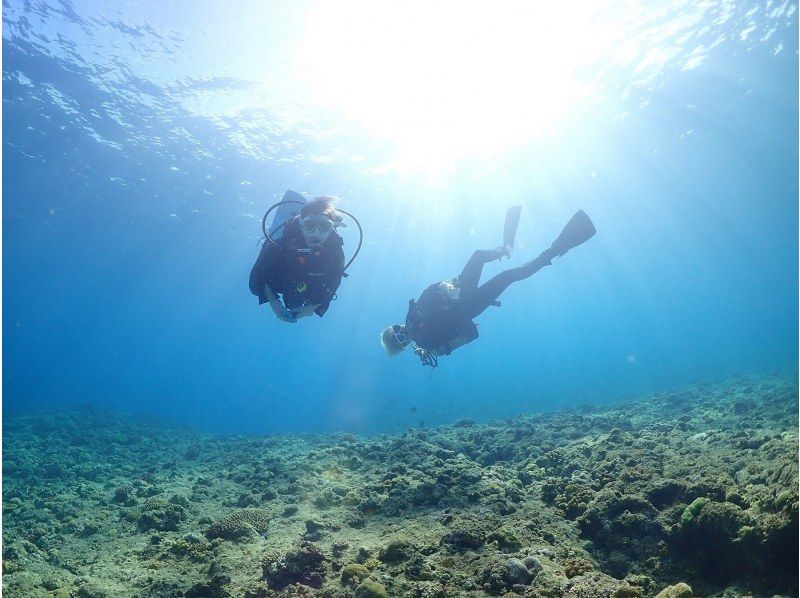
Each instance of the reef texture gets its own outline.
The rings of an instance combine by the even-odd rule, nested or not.
[[[175,430],[95,411],[6,415],[3,424],[3,596],[81,598],[126,597],[221,597],[436,598],[514,595],[530,597],[687,598],[694,596],[797,596],[798,587],[798,477],[797,382],[793,374],[733,379],[650,396],[612,406],[591,406],[480,425],[466,419],[447,427],[369,438],[348,435],[223,438]]]

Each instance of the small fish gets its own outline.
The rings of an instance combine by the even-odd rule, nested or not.
[[[424,420],[420,420],[419,425],[420,428],[424,428],[425,426],[426,425]]]
[[[410,413],[415,413],[417,411],[417,407],[416,406],[412,406],[410,409]]]

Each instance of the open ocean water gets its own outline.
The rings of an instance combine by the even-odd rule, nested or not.
[[[204,2],[3,0],[2,126],[4,592],[11,596],[413,596],[654,596],[670,585],[673,596],[695,596],[797,595],[798,125],[798,21],[795,1],[597,1],[545,7],[539,3]],[[248,276],[262,244],[261,217],[289,189],[310,197],[334,194],[363,227],[363,244],[327,313],[284,324],[249,291]],[[483,280],[537,257],[579,208],[591,217],[598,234],[528,279],[515,283],[476,320],[481,337],[427,368],[410,352],[387,358],[379,341],[384,326],[404,322],[409,301],[434,282],[457,276],[473,251],[500,245],[505,210],[523,206],[513,257],[484,266]],[[348,260],[358,247],[358,230],[352,221],[341,231]]]

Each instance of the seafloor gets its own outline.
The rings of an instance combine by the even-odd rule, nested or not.
[[[485,425],[466,420],[438,429],[412,429],[398,436],[360,437],[349,435],[224,438],[178,430],[95,411],[57,412],[7,416],[3,423],[3,597],[225,597],[310,596],[339,597],[571,596],[586,597],[797,596],[798,584],[798,397],[795,373],[706,383],[602,408],[586,405],[571,411],[529,415]]]

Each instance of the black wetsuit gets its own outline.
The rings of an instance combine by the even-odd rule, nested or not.
[[[251,292],[259,298],[259,305],[268,301],[264,288],[265,283],[277,295],[281,297],[287,309],[294,310],[308,304],[319,304],[315,311],[320,317],[326,312],[341,282],[344,264],[343,239],[333,231],[323,244],[320,252],[297,252],[298,248],[307,248],[297,217],[285,225],[283,235],[277,242],[277,246],[266,239],[256,262],[251,270],[249,284]]]
[[[501,272],[479,287],[479,282],[484,264],[500,258],[504,254],[497,250],[479,250],[474,252],[457,279],[433,284],[425,290],[417,301],[411,300],[406,320],[406,331],[412,341],[420,348],[438,355],[448,355],[454,349],[478,338],[477,325],[471,320],[495,303],[501,293],[511,284],[529,277],[546,265],[550,265],[553,255],[549,250],[524,265]],[[454,291],[448,294],[448,284]]]

